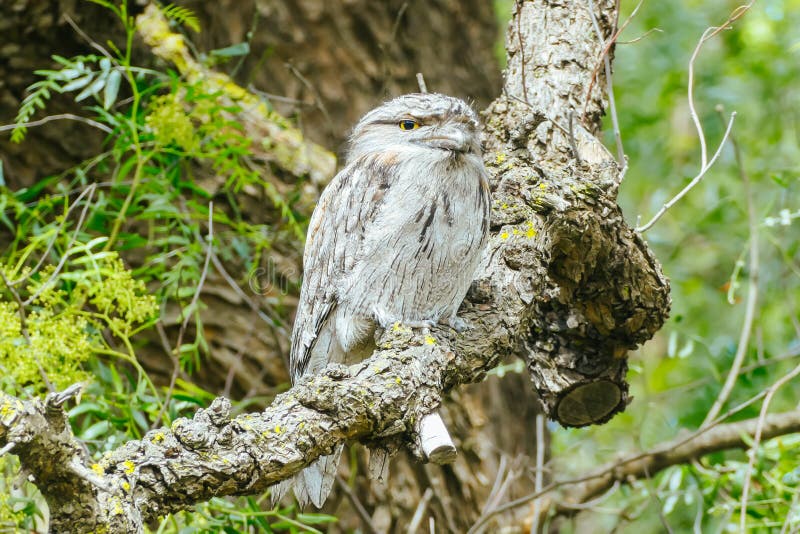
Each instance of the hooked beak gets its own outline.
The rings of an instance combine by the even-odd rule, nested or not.
[[[417,143],[428,147],[460,153],[466,153],[473,150],[471,138],[462,128],[455,125],[444,125],[433,130],[430,134],[415,141]]]

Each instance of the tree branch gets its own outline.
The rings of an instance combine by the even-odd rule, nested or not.
[[[668,442],[660,444],[645,452],[630,454],[608,463],[578,478],[553,482],[540,491],[509,502],[484,515],[469,532],[478,532],[493,516],[536,500],[546,504],[540,510],[539,522],[555,510],[556,515],[571,515],[586,508],[586,504],[623,484],[642,478],[649,478],[669,467],[690,462],[711,453],[733,449],[747,449],[751,441],[750,436],[754,436],[762,423],[761,437],[765,440],[792,433],[800,432],[800,409],[737,422],[702,428],[687,436],[680,436]],[[559,488],[564,488],[561,496],[544,498]]]
[[[230,401],[218,397],[209,408],[198,411],[192,420],[180,418],[169,427],[149,431],[142,440],[132,441],[105,455],[97,464],[91,465],[85,449],[72,434],[64,412],[56,407],[58,395],[50,395],[44,403],[38,400],[23,401],[0,393],[0,447],[15,442],[15,451],[49,503],[53,531],[75,531],[140,532],[146,522],[216,496],[254,494],[294,474],[320,456],[331,452],[335,445],[353,439],[379,439],[413,432],[415,422],[441,404],[441,384],[475,380],[488,370],[490,358],[481,363],[455,355],[445,344],[434,343],[404,327],[396,327],[381,338],[379,348],[371,358],[354,367],[330,366],[325,374],[303,380],[262,412],[230,418]]]

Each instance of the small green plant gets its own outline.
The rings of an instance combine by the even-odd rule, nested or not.
[[[255,159],[253,142],[236,119],[240,107],[203,80],[188,80],[171,71],[157,71],[132,64],[130,51],[137,24],[123,2],[91,0],[115,13],[124,29],[125,43],[121,48],[110,42],[102,53],[70,57],[52,56],[57,68],[38,70],[16,117],[11,140],[22,143],[30,123],[54,94],[71,94],[90,116],[84,120],[107,133],[102,153],[26,188],[11,190],[0,179],[0,275],[0,388],[18,396],[40,395],[79,382],[84,384],[80,402],[69,409],[70,424],[97,460],[106,451],[207,405],[215,396],[176,375],[168,387],[155,383],[136,356],[145,333],[155,337],[154,327],[180,327],[177,343],[166,351],[187,374],[201,366],[208,344],[200,313],[204,308],[201,290],[212,262],[235,266],[238,272],[248,273],[267,260],[275,241],[300,243],[305,230],[293,207],[302,183],[280,193],[272,182],[269,168]],[[264,507],[263,499],[216,500],[193,511],[165,518],[159,532],[236,530],[242,524],[277,532],[315,531],[313,526],[333,521],[333,517]],[[10,497],[1,490],[10,485],[19,467],[7,461],[0,466],[0,529],[32,529],[43,525],[42,503],[35,486],[24,483]],[[244,216],[240,193],[257,191],[266,202],[263,219],[253,223]],[[200,32],[199,21],[191,10],[170,4],[160,10],[171,22]],[[284,321],[277,300],[265,319],[276,325]],[[246,53],[241,47],[223,54]],[[244,284],[246,273],[232,283]]]

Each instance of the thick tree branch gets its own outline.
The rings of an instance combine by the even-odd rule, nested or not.
[[[346,440],[363,439],[377,440],[404,433],[410,442],[415,422],[440,404],[443,384],[475,379],[487,370],[489,363],[459,357],[443,345],[403,327],[396,327],[381,338],[379,348],[371,358],[354,367],[330,366],[325,374],[302,381],[262,412],[230,418],[230,401],[218,397],[208,409],[198,411],[192,420],[178,418],[171,427],[152,430],[142,440],[130,441],[91,466],[86,451],[72,433],[63,411],[57,408],[58,395],[51,395],[44,403],[38,400],[24,401],[0,393],[0,447],[10,442],[49,503],[53,532],[76,531],[138,532],[149,521],[216,496],[254,494],[290,476]]]

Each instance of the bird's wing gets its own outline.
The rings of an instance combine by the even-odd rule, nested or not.
[[[387,191],[396,180],[396,166],[392,158],[373,156],[359,158],[340,171],[323,192],[310,220],[304,255],[304,277],[293,330],[290,357],[290,370],[293,380],[301,376],[307,371],[312,349],[325,324],[336,306],[336,284],[352,267],[366,230],[379,212]]]

